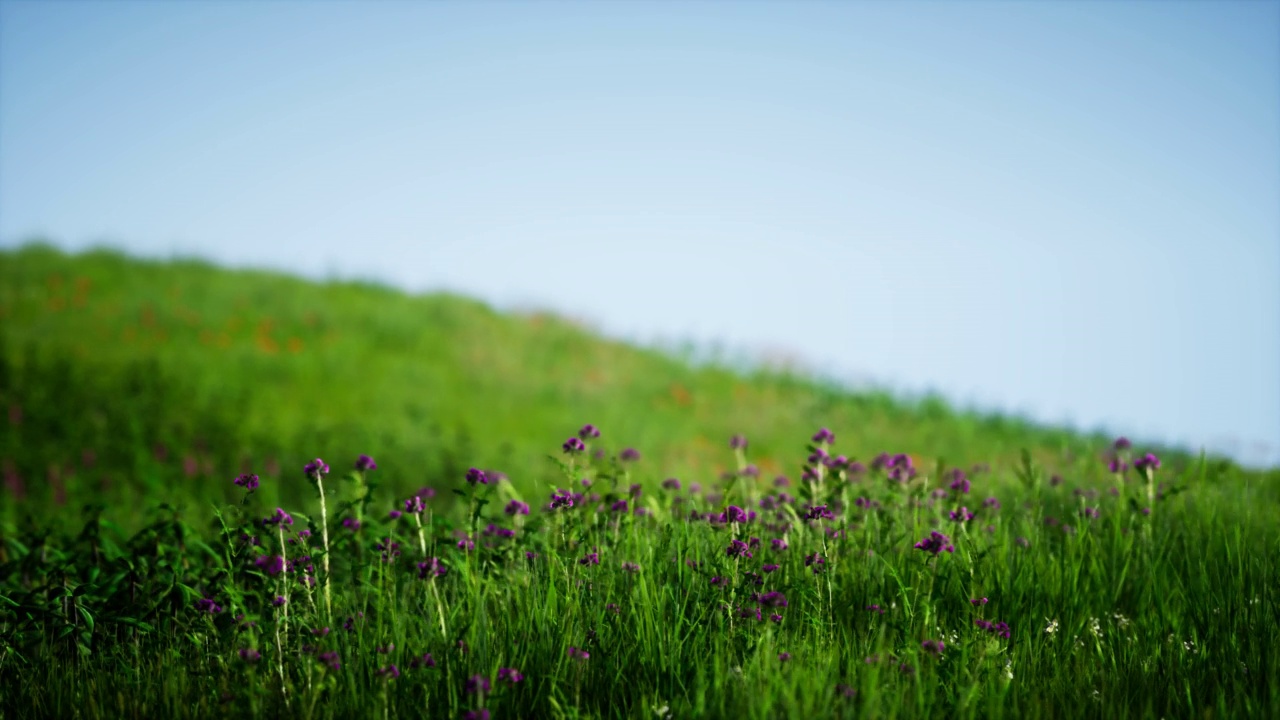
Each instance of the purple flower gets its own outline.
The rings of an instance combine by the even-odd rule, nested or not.
[[[578,563],[585,566],[600,565],[600,560],[598,550],[597,548],[593,548],[593,552],[589,553],[583,557],[579,559]]]
[[[574,455],[584,452],[587,449],[585,443],[577,437],[570,437],[563,443],[562,448],[563,452],[567,454]]]
[[[776,551],[782,551],[787,550],[789,546],[785,539],[779,538],[775,538],[770,541],[772,549]]]
[[[726,550],[727,557],[736,557],[749,559],[753,557],[746,543],[737,539],[733,539]]]
[[[728,587],[728,579],[720,576],[713,576],[710,580],[710,584],[714,587]]]
[[[950,519],[957,522],[966,522],[971,521],[974,517],[974,512],[969,511],[967,507],[963,506],[958,510],[949,512]]]
[[[1146,453],[1143,457],[1134,461],[1133,467],[1140,472],[1147,472],[1149,469],[1153,471],[1160,468],[1161,463],[1158,457],[1152,453]]]
[[[376,674],[390,680],[399,678],[401,674],[396,665],[391,664],[377,670]]]
[[[360,522],[354,518],[348,517],[343,519],[342,524],[343,527],[354,532],[358,530],[361,526]]]
[[[621,566],[624,572],[632,573],[632,574],[640,572],[640,568],[639,564],[632,562],[623,562]]]
[[[330,634],[330,627],[323,627],[321,628],[316,628],[311,631],[313,635],[322,637]]]
[[[465,478],[468,483],[472,485],[489,483],[485,472],[472,466],[467,472]]]
[[[272,601],[272,605],[276,607],[280,607],[286,604],[287,602],[286,598],[282,596],[276,596],[274,600]]]
[[[804,565],[807,567],[812,566],[814,574],[818,574],[820,570],[821,566],[825,564],[825,560],[817,552],[806,556],[804,560]]]
[[[416,494],[403,501],[405,512],[413,514],[419,514],[423,512],[425,507],[422,497]]]
[[[321,458],[317,458],[306,464],[303,469],[305,475],[317,480],[321,476],[329,474],[330,470],[329,466]]]
[[[260,652],[252,648],[244,648],[239,650],[239,656],[243,662],[251,664],[258,662],[260,660],[261,656]]]
[[[954,546],[950,544],[950,539],[945,535],[936,531],[931,531],[930,535],[914,545],[914,549],[919,549],[933,554],[935,556],[944,551],[949,553],[954,552]]]
[[[626,499],[622,499],[615,502],[611,505],[611,511],[625,513],[628,509],[628,502]]]
[[[770,620],[776,624],[782,623],[781,622],[784,617],[780,614],[775,613],[770,615]]]
[[[552,494],[549,506],[552,510],[563,507],[573,507],[574,503],[574,496],[567,490],[559,490]]]
[[[641,456],[637,450],[633,448],[625,448],[620,454],[619,459],[624,462],[634,462],[639,460]]]
[[[430,579],[436,577],[442,577],[447,574],[448,568],[441,562],[439,558],[432,557],[418,563],[417,562],[418,574],[419,579]]]
[[[517,669],[511,668],[499,668],[497,678],[498,682],[506,682],[510,684],[515,684],[522,681],[524,677]]]
[[[922,649],[926,652],[936,655],[941,655],[945,648],[945,643],[941,640],[926,640],[922,642]]]
[[[286,525],[293,525],[293,520],[291,516],[281,508],[277,508],[275,514],[266,518],[262,522],[263,526],[277,525],[282,523]]]
[[[736,523],[747,522],[749,519],[747,514],[743,508],[734,505],[730,505],[726,510],[727,521]]]
[[[570,646],[567,653],[570,658],[582,661],[589,659],[590,655],[588,651],[571,646]]]
[[[412,659],[410,663],[410,668],[414,669],[421,667],[431,668],[436,666],[436,662],[431,653],[426,653],[419,657]]]
[[[1095,519],[1099,517],[1100,513],[1099,508],[1095,507],[1085,507],[1083,512],[1086,518]]]
[[[983,597],[981,598],[970,599],[970,603],[975,606],[987,605],[989,598]]]
[[[819,505],[811,508],[805,513],[805,520],[826,519],[834,519],[834,514],[828,510],[827,505]]]
[[[669,478],[663,481],[662,486],[665,489],[677,491],[681,489],[681,482],[675,478]]]
[[[755,478],[759,476],[760,472],[759,468],[754,464],[748,464],[742,469],[741,474],[746,477]]]
[[[791,481],[785,476],[776,476],[773,482],[773,485],[778,488],[787,487],[791,486]]]
[[[524,515],[528,515],[530,511],[528,504],[518,500],[511,500],[506,506],[504,512],[509,515],[515,515],[519,514]]]
[[[745,450],[748,444],[745,436],[740,434],[735,434],[730,438],[729,445],[730,448],[736,450]]]
[[[1126,437],[1121,436],[1115,440],[1114,447],[1116,450],[1121,451],[1131,448],[1131,441]]]
[[[582,440],[595,439],[600,437],[600,432],[593,424],[586,424],[579,430],[578,435]]]
[[[883,615],[885,611],[880,605],[876,604],[866,605],[866,610],[871,612],[876,613]]]
[[[398,510],[392,509],[388,514],[388,519],[393,521],[397,520],[401,518],[403,513]]]
[[[993,510],[998,510],[1001,508],[1001,504],[997,497],[988,497],[984,502],[984,507]]]
[[[470,694],[483,693],[489,693],[491,689],[491,682],[487,676],[480,674],[476,674],[467,679],[465,686],[465,692]]]
[[[821,443],[830,444],[834,442],[835,438],[834,434],[827,428],[823,427],[813,436],[812,441],[815,443]]]
[[[477,708],[479,709],[469,710],[463,714],[463,720],[491,720],[491,715],[489,709],[485,708]]]
[[[317,659],[334,671],[340,670],[341,666],[340,658],[338,652],[334,651],[328,651],[318,654]]]
[[[771,573],[775,571],[780,567],[776,564],[766,564],[762,567],[762,571],[766,573]]]
[[[259,475],[246,473],[239,476],[233,481],[235,485],[242,487],[248,492],[251,493],[259,487]]]
[[[1128,468],[1128,463],[1117,457],[1111,459],[1108,464],[1108,470],[1114,474],[1120,474],[1125,472]]]
[[[778,654],[778,660],[784,663],[790,661],[792,657],[790,653],[786,652],[782,652]]]
[[[757,600],[762,606],[771,608],[786,607],[788,603],[783,593],[778,591],[771,591],[758,596]]]
[[[256,558],[254,563],[256,567],[264,571],[267,575],[272,576],[276,575],[283,571],[285,566],[285,562],[283,557],[276,555],[264,555]]]
[[[211,598],[202,598],[194,602],[194,606],[197,611],[206,612],[211,615],[221,613],[224,609]]]
[[[400,543],[394,541],[390,538],[385,538],[375,543],[375,549],[381,553],[381,558],[383,562],[393,562],[395,558],[400,555]]]
[[[1027,537],[1018,536],[1015,542],[1019,545],[1024,548],[1030,548],[1030,542]]]
[[[373,458],[365,454],[361,454],[357,459],[354,466],[357,471],[366,472],[377,468],[377,465]]]
[[[971,486],[970,482],[962,469],[956,468],[950,472],[951,480],[950,489],[959,493],[965,494],[969,493]]]

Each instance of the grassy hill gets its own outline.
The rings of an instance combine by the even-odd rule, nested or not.
[[[606,340],[567,320],[548,314],[502,314],[477,301],[442,293],[412,295],[367,282],[312,282],[273,272],[222,269],[200,260],[142,261],[105,249],[70,255],[38,243],[0,254],[0,402],[10,414],[0,454],[10,492],[25,496],[27,509],[51,510],[68,501],[150,498],[154,491],[200,501],[226,500],[230,478],[242,470],[293,478],[317,454],[342,467],[360,453],[374,454],[383,469],[379,480],[399,490],[454,481],[471,465],[506,472],[520,492],[541,494],[558,471],[545,457],[585,421],[604,428],[603,445],[613,453],[632,446],[644,455],[636,475],[653,484],[667,476],[714,479],[732,464],[724,445],[730,434],[745,433],[764,474],[798,474],[805,437],[822,424],[836,431],[843,452],[864,460],[882,451],[911,453],[921,465],[991,463],[999,471],[1027,447],[1039,462],[1065,475],[1095,467],[1108,439],[1041,427],[1012,418],[957,413],[935,397],[906,403],[881,392],[849,392],[828,383],[780,371],[748,371],[694,364],[665,353]],[[1175,466],[1193,458],[1164,452]]]

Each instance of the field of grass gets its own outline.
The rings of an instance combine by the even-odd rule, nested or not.
[[[704,365],[602,339],[556,316],[506,315],[454,295],[411,296],[365,283],[312,283],[272,273],[223,270],[201,262],[144,262],[102,250],[76,256],[35,245],[0,255],[0,461],[0,717],[695,717],[1275,717],[1280,696],[1280,667],[1269,654],[1280,631],[1280,472],[1243,470],[1227,460],[955,411],[936,399],[906,402],[785,373]]]

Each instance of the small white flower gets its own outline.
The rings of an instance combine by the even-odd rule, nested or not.
[[[1059,626],[1058,620],[1056,619],[1050,620],[1046,619],[1048,623],[1045,629],[1045,633],[1052,634],[1056,632]]]
[[[1012,663],[1011,659],[1007,659],[1004,668],[1004,676],[1007,681],[1011,681],[1014,676],[1012,668]]]
[[[668,704],[664,704],[659,708],[652,708],[655,714],[659,720],[664,720],[671,717],[671,711]]]
[[[1100,621],[1096,618],[1090,618],[1090,631],[1095,638],[1100,638],[1102,633],[1101,628]]]
[[[1127,628],[1131,621],[1127,617],[1122,614],[1118,613],[1114,613],[1113,618],[1116,624],[1122,629]]]

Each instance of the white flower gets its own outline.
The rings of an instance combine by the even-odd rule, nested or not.
[[[1044,631],[1048,634],[1052,634],[1056,632],[1059,626],[1058,620],[1056,619],[1050,620],[1046,619],[1048,623]]]
[[[1011,659],[1006,659],[1004,670],[1004,676],[1007,681],[1011,681],[1014,677],[1012,667],[1012,663]]]
[[[1131,622],[1128,618],[1123,615],[1119,613],[1114,613],[1113,618],[1116,624],[1122,629],[1126,628]]]
[[[1094,636],[1096,638],[1100,638],[1102,633],[1101,628],[1100,621],[1096,618],[1090,618],[1090,631]]]
[[[659,708],[652,708],[655,714],[659,720],[664,720],[671,717],[672,714],[668,704],[664,704]]]

